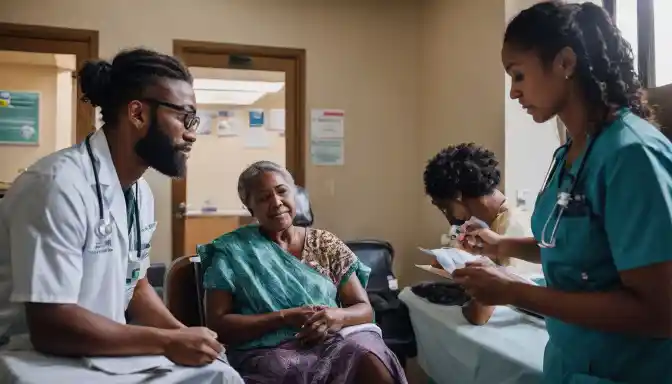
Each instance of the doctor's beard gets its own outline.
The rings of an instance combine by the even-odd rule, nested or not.
[[[183,177],[186,172],[186,157],[182,154],[180,146],[176,146],[168,135],[165,134],[158,123],[158,118],[156,108],[152,114],[152,119],[146,135],[136,143],[135,148],[136,154],[147,163],[150,167],[167,176],[172,177]]]

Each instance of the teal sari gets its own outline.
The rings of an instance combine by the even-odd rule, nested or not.
[[[261,314],[308,305],[338,307],[338,289],[354,273],[365,288],[371,270],[361,263],[346,245],[329,232],[315,229],[307,229],[306,240],[301,260],[287,252],[260,233],[259,226],[255,224],[243,227],[219,237],[209,244],[198,247],[197,252],[201,259],[202,266],[205,272],[203,284],[205,289],[222,290],[232,293],[233,299],[233,313],[245,315]],[[234,347],[238,349],[249,349],[276,346],[295,337],[297,329],[285,328],[267,334],[260,338]]]

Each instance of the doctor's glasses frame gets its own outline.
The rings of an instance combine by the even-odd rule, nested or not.
[[[196,114],[195,110],[185,106],[182,106],[167,102],[151,98],[146,98],[142,100],[159,106],[162,106],[168,108],[183,114],[183,123],[186,130],[192,132],[196,131],[196,130],[200,124],[200,118]]]

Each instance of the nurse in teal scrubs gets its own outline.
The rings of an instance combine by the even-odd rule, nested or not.
[[[455,272],[456,278],[477,301],[493,305],[514,305],[546,316],[549,339],[544,358],[545,383],[602,383],[657,384],[672,383],[672,145],[651,122],[652,114],[643,99],[630,47],[603,9],[589,2],[580,5],[544,2],[527,9],[514,18],[507,27],[502,53],[503,66],[512,79],[510,94],[539,124],[558,116],[567,128],[569,140],[553,154],[553,162],[537,200],[532,220],[534,238],[504,238],[488,230],[469,229],[467,239],[478,246],[476,250],[464,240],[464,247],[481,254],[498,257],[516,257],[542,264],[548,287],[529,285],[501,269],[487,264],[473,264]]]

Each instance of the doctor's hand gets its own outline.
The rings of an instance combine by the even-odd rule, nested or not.
[[[187,366],[202,366],[212,363],[219,355],[223,348],[221,344],[217,341],[217,334],[213,331],[207,328],[201,327],[190,327],[169,331],[169,341],[165,350],[165,356],[176,364]]]
[[[471,297],[480,303],[486,305],[508,305],[513,303],[515,299],[515,286],[521,284],[528,284],[524,279],[508,272],[505,268],[494,265],[490,262],[477,261],[473,263],[467,263],[466,267],[457,269],[453,272],[453,277],[456,283],[462,286]]]
[[[488,257],[493,260],[496,261],[499,255],[501,241],[503,237],[488,228],[482,228],[467,224],[463,228],[463,234],[458,239],[462,248],[466,251],[475,255],[480,255]]]

